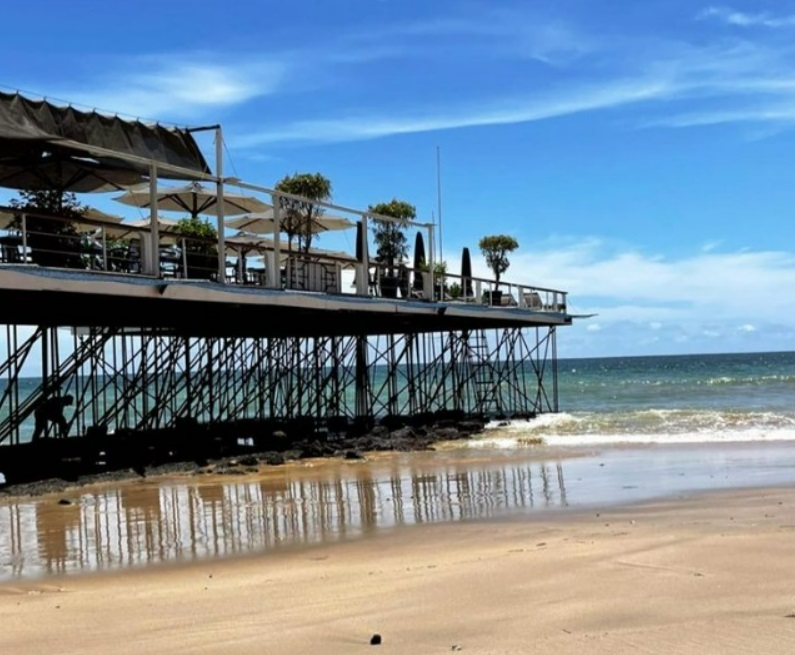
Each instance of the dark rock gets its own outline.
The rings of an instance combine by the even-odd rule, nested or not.
[[[370,641],[370,645],[379,645],[382,643],[382,639],[381,635],[376,633],[371,637]]]
[[[459,432],[463,434],[469,435],[479,433],[483,431],[485,427],[485,423],[481,421],[473,420],[465,420],[459,422],[457,426]]]
[[[59,506],[60,505],[69,506],[74,504],[73,501],[63,498],[58,501]]]
[[[370,430],[369,436],[374,437],[379,437],[386,436],[390,433],[390,429],[384,425],[377,425]]]
[[[347,450],[345,453],[345,459],[350,460],[356,460],[363,459],[363,455],[359,451],[353,450]]]
[[[436,440],[442,441],[447,440],[453,440],[457,439],[461,437],[459,430],[455,427],[445,427],[441,428],[433,429],[432,437]]]
[[[251,467],[256,467],[259,462],[256,456],[250,455],[239,458],[239,463],[244,466]]]
[[[415,438],[416,434],[413,428],[409,426],[405,426],[393,431],[390,435],[393,440],[398,439],[410,439]]]
[[[285,455],[281,453],[269,452],[264,455],[263,460],[267,465],[281,465],[285,463]]]

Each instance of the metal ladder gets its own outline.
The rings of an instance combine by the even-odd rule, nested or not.
[[[468,353],[468,361],[474,386],[475,404],[475,411],[484,415],[499,414],[502,410],[499,391],[499,378],[495,370],[495,363],[491,361],[487,338],[484,330],[476,330],[470,333]]]

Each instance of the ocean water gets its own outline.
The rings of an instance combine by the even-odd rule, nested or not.
[[[586,446],[620,444],[666,444],[752,442],[795,440],[795,352],[581,359],[559,360],[560,413],[543,415],[535,420],[515,422],[508,425],[490,424],[488,433],[477,443],[506,448],[543,444],[554,446]]]
[[[514,517],[523,520],[543,512],[605,507],[706,491],[795,483],[795,397],[795,353],[561,360],[560,393],[562,412],[504,425],[495,423],[473,440],[443,443],[433,452],[375,454],[364,460],[306,460],[241,476],[178,475],[73,489],[57,496],[0,498],[0,583],[25,578],[127,568],[208,558],[219,558],[359,539],[411,525]]]

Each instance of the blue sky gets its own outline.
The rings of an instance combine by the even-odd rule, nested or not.
[[[511,233],[521,243],[505,279],[569,290],[572,311],[599,315],[560,332],[560,356],[791,350],[795,347],[795,184],[795,1],[739,2],[723,5],[680,0],[615,1],[563,0],[485,2],[357,0],[314,3],[145,1],[108,13],[108,3],[46,1],[4,7],[5,23],[18,26],[4,35],[5,64],[0,84],[89,107],[184,125],[223,124],[228,156],[225,173],[270,187],[288,173],[321,171],[333,181],[335,202],[360,207],[397,197],[412,202],[426,221],[436,212],[436,155],[441,153],[444,256],[456,271],[462,250],[486,234]],[[485,271],[481,256],[474,256],[476,273]],[[115,204],[88,198],[89,203],[106,208]]]

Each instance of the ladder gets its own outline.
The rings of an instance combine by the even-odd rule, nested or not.
[[[474,388],[475,412],[485,415],[490,415],[503,413],[499,389],[499,376],[496,369],[497,363],[492,360],[485,330],[476,330],[470,333],[468,341],[468,362],[471,374],[471,378]]]

